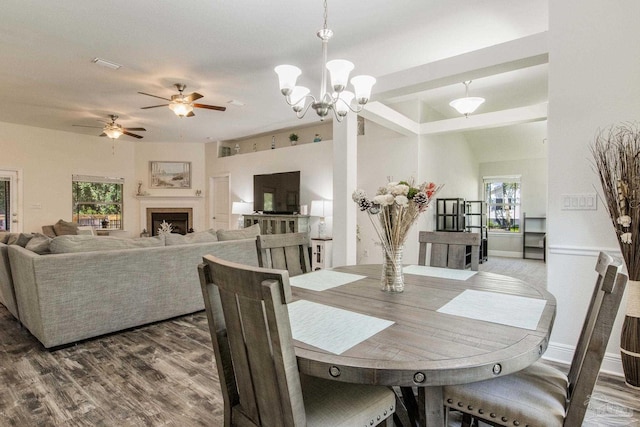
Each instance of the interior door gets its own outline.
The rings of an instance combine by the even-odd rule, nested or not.
[[[18,208],[18,178],[17,171],[0,170],[0,231],[21,232],[22,228]]]
[[[210,198],[212,204],[210,212],[212,213],[210,221],[211,226],[209,227],[216,230],[221,229],[230,229],[230,217],[229,188],[229,175],[225,175],[210,178],[210,189],[211,193]]]

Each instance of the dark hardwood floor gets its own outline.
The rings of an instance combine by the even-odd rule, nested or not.
[[[222,426],[222,403],[205,313],[202,312],[139,328],[90,340],[53,351],[48,351],[0,304],[0,426],[9,426]],[[640,426],[640,392],[627,388],[619,377],[601,376],[593,396],[585,426]],[[458,425],[459,417],[453,416],[450,426]]]
[[[222,426],[222,404],[206,318],[203,312],[87,341],[49,352],[0,304],[0,426]]]

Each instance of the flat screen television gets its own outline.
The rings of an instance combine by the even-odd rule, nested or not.
[[[293,214],[299,212],[300,178],[300,171],[293,171],[291,172],[286,172],[258,175],[254,175],[254,210],[262,212],[266,214]]]

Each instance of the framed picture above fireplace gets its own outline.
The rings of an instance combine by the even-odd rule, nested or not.
[[[166,189],[191,189],[191,162],[150,161],[150,183],[149,188]]]

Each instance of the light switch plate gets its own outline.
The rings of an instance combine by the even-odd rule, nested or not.
[[[585,193],[583,194],[565,194],[561,195],[561,210],[597,210],[597,197],[595,193]]]

